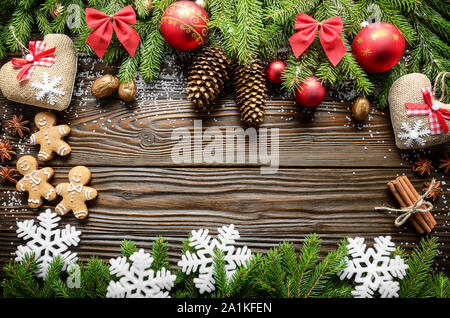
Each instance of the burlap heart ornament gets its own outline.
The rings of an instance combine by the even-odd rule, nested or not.
[[[5,97],[9,100],[21,103],[60,111],[65,109],[70,105],[73,90],[77,67],[77,58],[75,48],[71,39],[67,35],[61,34],[49,34],[44,36],[45,50],[55,48],[54,53],[50,55],[55,57],[54,63],[50,66],[35,66],[30,78],[22,81],[17,80],[17,76],[21,70],[21,68],[14,67],[11,61],[2,66],[0,70],[0,89]]]
[[[394,82],[389,93],[389,101],[391,120],[395,137],[396,146],[401,149],[419,149],[443,143],[450,140],[450,132],[445,132],[450,126],[450,105],[442,103],[443,95],[439,101],[436,96],[436,91],[438,79],[442,75],[442,85],[441,92],[444,92],[445,77],[449,73],[441,73],[436,79],[433,89],[430,81],[426,75],[419,73],[411,73],[401,77]]]

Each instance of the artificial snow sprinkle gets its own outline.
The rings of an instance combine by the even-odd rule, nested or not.
[[[352,293],[355,298],[373,298],[374,292],[379,291],[381,298],[387,298],[398,297],[398,292],[400,288],[399,282],[393,280],[394,277],[403,278],[406,274],[406,270],[409,267],[398,254],[393,258],[390,257],[391,253],[395,251],[395,245],[391,240],[391,236],[380,236],[374,239],[375,243],[373,248],[366,249],[366,244],[364,244],[364,238],[358,237],[349,239],[347,246],[351,259],[346,258],[347,266],[339,275],[341,280],[355,276],[354,280],[357,285]]]
[[[110,281],[107,291],[106,298],[169,298],[169,291],[174,285],[176,277],[163,267],[155,273],[151,268],[153,260],[150,254],[144,252],[143,248],[133,254],[129,257],[133,264],[131,266],[126,257],[120,257],[110,260],[110,273],[120,278],[118,282]]]
[[[36,218],[40,221],[40,226],[35,225],[33,220],[26,220],[22,222],[17,222],[18,229],[17,230],[18,237],[28,241],[25,246],[19,245],[16,252],[16,261],[22,261],[26,255],[34,254],[35,258],[39,263],[37,276],[45,279],[49,265],[54,257],[60,256],[64,262],[63,271],[70,264],[77,260],[77,254],[66,250],[71,246],[77,246],[80,239],[81,231],[76,231],[75,227],[68,225],[62,230],[58,229],[54,230],[57,226],[61,218],[55,213],[52,213],[50,209],[47,209]]]
[[[232,223],[229,227],[225,226],[218,228],[218,239],[212,239],[208,234],[208,230],[204,230],[192,231],[191,234],[189,246],[194,247],[197,252],[191,253],[188,251],[184,254],[178,264],[187,275],[199,269],[199,273],[198,278],[194,278],[194,283],[201,295],[205,292],[211,292],[215,290],[214,267],[215,267],[214,260],[215,255],[213,250],[219,249],[224,253],[225,269],[228,281],[232,277],[236,270],[236,266],[245,266],[247,261],[251,258],[251,250],[246,246],[238,248],[235,253],[235,248],[232,244],[240,237],[238,231],[234,229],[234,225]]]
[[[60,97],[66,94],[63,89],[57,88],[61,83],[61,77],[55,76],[50,82],[50,76],[48,72],[44,72],[42,75],[42,82],[37,82],[35,81],[31,83],[33,88],[38,91],[36,94],[36,98],[38,101],[42,101],[46,98],[48,103],[51,105],[55,105],[55,95]]]

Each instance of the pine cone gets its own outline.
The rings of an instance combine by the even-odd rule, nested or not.
[[[229,77],[228,72],[231,65],[230,61],[226,56],[225,52],[221,48],[214,46],[205,46],[196,55],[190,68],[188,73],[187,96],[195,105],[200,107],[209,106],[213,103],[215,99],[220,93]]]
[[[260,60],[255,60],[251,65],[247,66],[236,64],[234,68],[234,75],[235,97],[236,102],[240,109],[241,117],[242,121],[251,126],[259,125],[264,120],[264,109],[267,97],[267,92],[264,68]]]

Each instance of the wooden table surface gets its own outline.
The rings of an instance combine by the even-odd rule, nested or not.
[[[73,132],[66,139],[73,149],[69,157],[57,157],[41,165],[55,168],[54,184],[67,181],[67,174],[72,166],[87,165],[92,171],[92,185],[100,192],[98,198],[88,203],[89,217],[81,222],[71,214],[63,217],[61,224],[72,224],[82,231],[81,243],[75,250],[83,261],[94,255],[106,260],[120,255],[120,242],[124,239],[134,240],[139,248],[149,250],[153,239],[160,235],[168,239],[170,260],[174,265],[181,254],[181,243],[193,229],[207,228],[215,235],[217,227],[233,223],[242,235],[238,245],[246,244],[254,251],[266,251],[280,241],[292,241],[298,248],[307,234],[315,232],[323,239],[322,254],[331,249],[345,236],[364,236],[369,243],[378,235],[390,235],[396,243],[410,252],[420,240],[411,225],[395,228],[393,214],[374,211],[374,207],[387,204],[397,206],[385,183],[399,175],[406,174],[418,190],[429,177],[420,177],[411,172],[411,162],[423,154],[433,158],[435,164],[449,146],[443,145],[420,151],[401,152],[395,147],[388,111],[373,107],[368,120],[362,125],[357,125],[351,115],[352,92],[335,89],[314,112],[298,107],[288,92],[271,87],[263,128],[279,128],[279,151],[280,167],[276,174],[261,174],[258,164],[173,164],[170,151],[177,142],[170,139],[173,129],[184,126],[193,131],[194,120],[201,119],[204,130],[210,127],[242,127],[230,86],[218,101],[215,111],[196,110],[186,98],[185,89],[186,67],[189,63],[189,55],[167,56],[160,78],[149,85],[139,79],[137,99],[133,104],[125,104],[116,95],[104,100],[96,100],[90,93],[91,82],[102,75],[116,72],[116,68],[106,65],[94,58],[79,56],[77,77],[71,106],[63,112],[56,112],[60,123],[69,124]],[[59,199],[36,210],[27,207],[25,194],[17,192],[12,184],[1,184],[0,192],[0,267],[13,259],[15,248],[24,242],[16,237],[16,222],[36,217],[41,210],[55,206]],[[440,245],[435,268],[450,274],[450,246],[448,202],[449,178],[440,170],[435,170],[432,175],[443,182],[444,195],[437,203],[434,214],[438,224],[432,234],[439,238]],[[7,121],[14,114],[21,114],[32,122],[35,114],[43,109],[8,101],[0,94],[1,139],[9,138],[16,147],[17,155],[8,166],[14,166],[21,154],[37,154],[38,146],[31,146],[26,138],[10,137],[3,132]]]

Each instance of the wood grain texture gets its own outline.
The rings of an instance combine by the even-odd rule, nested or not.
[[[308,233],[316,232],[324,240],[323,253],[333,248],[345,236],[364,236],[368,240],[379,235],[391,235],[397,243],[409,251],[420,240],[410,225],[398,229],[393,225],[394,215],[373,210],[374,206],[389,204],[396,207],[396,203],[387,189],[386,182],[396,174],[392,169],[360,169],[356,171],[348,169],[282,169],[275,175],[261,175],[256,168],[116,168],[94,167],[91,185],[99,191],[99,197],[89,204],[89,215],[86,221],[78,221],[71,215],[63,216],[62,224],[70,223],[82,231],[82,239],[77,251],[83,260],[95,254],[106,260],[118,253],[122,239],[131,239],[144,248],[150,248],[152,240],[159,235],[166,237],[169,241],[171,261],[175,262],[179,255],[182,241],[192,229],[207,228],[216,233],[217,227],[227,224],[235,224],[242,237],[239,243],[247,244],[255,251],[265,251],[278,242],[286,240],[299,244]],[[0,219],[2,234],[0,240],[0,263],[9,261],[16,246],[22,243],[15,235],[15,221],[36,217],[37,212],[28,211],[25,205],[26,195],[16,195],[17,205],[2,209]],[[437,260],[440,267],[448,272],[450,265],[448,260],[450,236],[447,232],[448,215],[442,202],[433,210],[438,224],[433,234],[439,236],[441,247]],[[56,168],[53,184],[64,182],[69,168]],[[407,171],[401,171],[407,174],[417,189],[421,189],[423,180],[413,176]],[[3,198],[7,197],[7,188],[2,188]]]
[[[139,81],[138,86],[139,92],[135,103],[125,104],[115,95],[103,100],[96,99],[90,93],[90,86],[98,76],[107,72],[114,72],[112,68],[96,62],[91,58],[79,58],[79,70],[71,106],[63,112],[58,113],[59,122],[69,124],[72,130],[70,136],[66,138],[73,150],[70,156],[62,158],[57,157],[50,162],[54,166],[72,166],[81,163],[90,166],[181,166],[172,162],[171,151],[177,140],[172,140],[172,132],[177,128],[186,128],[193,135],[194,120],[201,120],[203,131],[211,127],[220,128],[224,134],[226,128],[242,128],[238,109],[234,103],[231,87],[217,103],[215,109],[210,111],[197,109],[186,99],[184,77],[184,73],[179,70],[171,70],[166,66],[160,79],[149,85]],[[292,98],[280,99],[283,93],[273,87],[272,97],[267,103],[265,120],[262,128],[279,128],[279,150],[280,166],[291,167],[379,167],[402,167],[402,153],[396,150],[388,113],[373,108],[368,121],[363,126],[352,119],[350,102],[337,102],[330,98],[314,110],[298,107]],[[8,119],[14,113],[23,113],[25,117],[32,121],[36,113],[43,110],[35,107],[17,104],[0,97],[1,112],[4,119]],[[38,148],[30,145],[27,139],[22,139],[20,153],[37,154]],[[442,152],[446,146],[436,146],[433,151]],[[243,166],[235,162],[221,165],[234,166]],[[207,165],[203,162],[186,165],[203,166]]]
[[[350,101],[342,101],[340,89],[330,90],[328,98],[314,111],[298,107],[289,94],[271,86],[263,128],[279,128],[279,146],[280,170],[274,175],[261,175],[257,164],[237,163],[208,165],[204,163],[176,164],[171,161],[171,150],[176,141],[170,139],[174,128],[186,128],[192,133],[195,120],[202,120],[203,131],[210,127],[242,127],[230,86],[217,102],[216,108],[210,111],[195,109],[186,98],[185,89],[186,66],[189,62],[189,54],[167,57],[160,78],[150,85],[138,80],[138,94],[135,103],[125,104],[115,95],[103,100],[97,100],[90,95],[90,86],[96,78],[106,73],[115,73],[118,68],[106,65],[93,58],[80,56],[78,72],[72,103],[68,109],[57,114],[60,123],[70,124],[72,131],[67,140],[72,147],[71,156],[57,157],[40,165],[55,167],[54,185],[67,181],[66,174],[75,165],[88,165],[93,173],[92,186],[99,190],[99,197],[88,204],[90,213],[86,221],[78,221],[71,214],[62,218],[61,225],[73,224],[84,233],[77,251],[83,261],[95,254],[105,260],[120,255],[120,241],[131,238],[140,247],[150,250],[153,239],[160,234],[168,240],[170,260],[174,265],[179,258],[181,244],[191,230],[207,227],[215,235],[217,227],[234,223],[242,236],[238,244],[246,244],[255,252],[265,252],[280,241],[292,241],[298,249],[306,235],[315,231],[323,240],[322,255],[335,247],[346,236],[365,236],[368,242],[377,235],[391,235],[395,242],[409,251],[421,240],[410,226],[394,228],[394,215],[373,211],[374,206],[386,204],[397,206],[385,185],[388,181],[405,172],[418,190],[426,179],[411,174],[409,161],[423,154],[435,159],[449,149],[447,144],[420,151],[400,152],[395,146],[388,112],[373,107],[368,121],[362,125],[352,120]],[[54,207],[59,199],[33,212],[26,205],[26,196],[14,190],[13,185],[0,185],[0,266],[11,260],[16,247],[23,243],[15,234],[16,222],[36,217],[45,207]],[[440,246],[435,268],[450,274],[450,246],[448,205],[444,195],[434,210],[437,226],[433,234],[439,238]],[[0,93],[0,118],[3,130],[12,115],[22,113],[30,122],[41,109],[8,101]],[[17,156],[8,165],[13,166],[21,154],[37,155],[38,147],[30,145],[25,138],[20,139],[2,134],[2,139],[7,138],[16,146]],[[433,175],[449,184],[449,178],[436,170]],[[447,186],[443,186],[444,194],[448,196]]]

